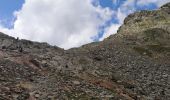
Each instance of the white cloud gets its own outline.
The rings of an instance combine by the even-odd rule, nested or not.
[[[122,4],[120,8],[123,12],[127,14],[130,13],[134,12],[136,8],[135,7],[135,2],[136,4],[135,0],[128,0]]]
[[[117,4],[118,2],[118,0],[112,0],[113,4]]]
[[[16,12],[15,13],[17,19],[14,23],[14,27],[13,32],[18,36],[21,38],[43,42],[47,42],[53,45],[58,45],[56,46],[62,47],[66,49],[73,47],[79,46],[83,44],[88,43],[93,41],[92,37],[96,36],[99,32],[99,27],[105,25],[106,21],[110,20],[112,13],[112,11],[108,8],[103,8],[99,5],[94,5],[92,4],[96,1],[94,0],[43,0],[25,0],[25,3],[20,11]],[[4,32],[7,32],[7,28],[6,31]]]
[[[0,32],[4,33],[11,36],[16,37],[16,33],[15,35],[14,31],[4,27],[3,25],[2,27],[1,21],[0,19]]]
[[[119,8],[117,12],[117,19],[119,22],[119,24],[123,24],[124,19],[126,18],[127,14],[121,11],[121,8]]]
[[[101,39],[100,37],[100,41],[101,41],[113,34],[117,33],[117,31],[121,24],[112,24],[112,25],[106,28],[104,32],[105,34],[104,33]]]
[[[170,2],[170,0],[127,0],[118,8],[117,13],[117,17],[119,21],[119,23],[122,23],[126,16],[136,11],[136,6],[143,6],[148,5],[152,3],[158,6],[159,7],[168,2]],[[117,1],[115,0],[114,0],[112,1]]]
[[[150,3],[154,3],[158,6],[159,6],[165,3],[170,2],[170,0],[128,0],[124,2],[120,6],[117,11],[113,11],[108,8],[102,8],[99,4],[99,0],[44,0],[25,0],[25,4],[23,6],[19,11],[15,12],[15,15],[17,19],[14,23],[14,29],[9,29],[5,28],[2,26],[0,26],[0,31],[16,37],[18,37],[31,40],[43,42],[47,42],[53,45],[58,45],[56,46],[62,47],[66,49],[73,47],[75,47],[91,42],[93,42],[93,37],[96,37],[100,31],[100,27],[105,25],[107,21],[108,21],[112,18],[111,17],[118,20],[117,24],[114,23],[104,29],[104,33],[102,37],[98,40],[102,40],[112,34],[116,33],[117,30],[122,23],[123,25],[123,21],[128,14],[132,13],[136,10],[135,6],[142,6],[146,5]],[[116,4],[120,2],[119,0],[113,0],[113,3]]]
[[[119,29],[119,28],[123,23],[123,22],[127,15],[129,15],[129,14],[134,12],[135,10],[134,5],[135,7],[135,0],[128,0],[126,1],[121,5],[120,6],[117,10],[115,15],[115,19],[119,21],[118,22],[117,24],[113,23],[108,27],[104,30],[104,34],[103,35],[100,39],[100,41],[101,41],[113,34],[116,34],[118,29]],[[113,2],[114,4],[118,2],[118,0],[113,0]]]
[[[142,6],[147,5],[151,3],[153,3],[157,5],[159,7],[166,3],[170,2],[170,0],[138,0],[137,3],[137,5]]]

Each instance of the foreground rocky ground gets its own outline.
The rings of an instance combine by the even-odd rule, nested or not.
[[[68,50],[64,50],[55,46],[51,46],[46,43],[41,43],[24,40],[19,40],[1,33],[0,34],[0,42],[1,46],[0,53],[0,100],[92,100],[102,100],[100,99],[109,100],[170,100],[170,3],[169,3],[154,11],[143,11],[132,14],[127,17],[115,36],[113,35],[101,42],[98,42],[85,45],[79,48],[75,48]]]

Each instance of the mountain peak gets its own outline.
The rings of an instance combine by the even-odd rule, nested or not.
[[[125,17],[124,23],[120,28],[118,31],[118,34],[123,35],[141,35],[137,33],[140,33],[148,29],[156,28],[160,28],[169,32],[170,32],[169,26],[170,24],[170,9],[169,7],[170,3],[163,5],[160,9],[152,11],[147,11],[145,10],[131,14],[126,18]]]
[[[161,6],[161,9],[170,9],[170,2],[168,3],[164,4],[166,5]]]

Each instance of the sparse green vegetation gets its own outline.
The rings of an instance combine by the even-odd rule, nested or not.
[[[80,58],[79,61],[80,64],[84,64],[84,65],[89,63],[86,59],[82,58]]]
[[[147,45],[148,48],[153,51],[160,52],[158,53],[165,52],[170,52],[170,47],[165,46],[161,45]]]
[[[66,95],[68,98],[68,99],[73,100],[90,100],[92,98],[90,96],[85,93],[82,93],[82,91],[77,92],[79,91],[75,92],[75,90],[73,93],[69,92],[71,93],[67,92]]]
[[[142,55],[146,55],[150,57],[152,56],[152,53],[147,49],[143,47],[139,47],[137,46],[132,48],[137,52]]]
[[[144,36],[146,41],[154,41],[158,38],[164,37],[162,35],[162,33],[166,33],[165,32],[163,29],[155,28],[156,29],[151,29],[144,31]]]

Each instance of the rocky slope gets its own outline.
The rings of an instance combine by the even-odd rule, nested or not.
[[[137,12],[128,16],[125,20],[123,25],[119,29],[117,34],[113,35],[101,42],[97,42],[85,45],[79,48],[75,48],[68,50],[64,50],[55,46],[51,46],[46,43],[41,43],[24,40],[19,40],[1,33],[0,34],[0,96],[0,100],[92,100],[104,99],[109,100],[170,100],[170,26],[170,3],[169,3],[154,11],[145,11]]]

